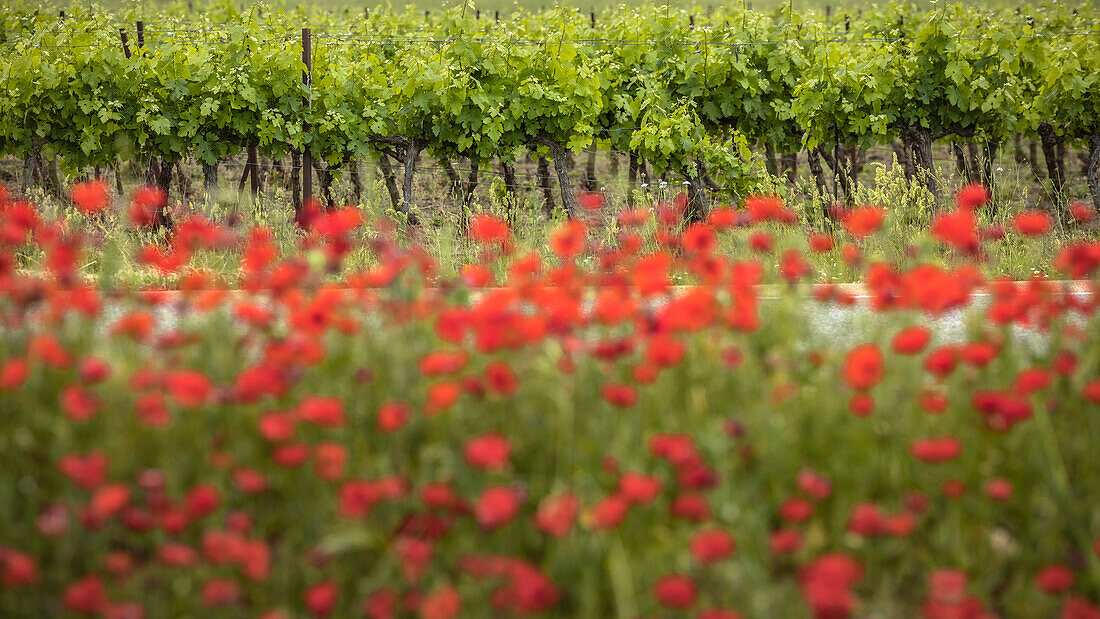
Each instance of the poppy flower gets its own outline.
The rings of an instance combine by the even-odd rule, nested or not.
[[[484,372],[485,384],[491,392],[504,397],[509,397],[515,394],[519,386],[519,381],[515,373],[507,362],[503,361],[495,361],[486,365]]]
[[[720,561],[732,555],[736,547],[733,537],[723,529],[707,529],[697,532],[690,541],[690,551],[697,561],[704,564],[708,564]]]
[[[717,240],[713,231],[709,226],[699,223],[691,223],[684,232],[681,239],[681,245],[686,252],[690,255],[709,254],[717,246]]]
[[[346,419],[343,401],[335,397],[306,396],[295,410],[299,419],[317,426],[327,428],[333,428],[342,426],[346,423]]]
[[[118,513],[129,503],[131,494],[128,485],[121,483],[116,483],[103,486],[96,490],[89,501],[89,511],[96,517],[102,519],[108,518]]]
[[[588,519],[591,528],[596,530],[617,528],[625,518],[631,507],[631,502],[618,494],[613,494],[598,501],[591,507],[588,513]]]
[[[571,260],[579,256],[584,249],[585,244],[586,228],[581,221],[574,219],[569,219],[550,234],[550,246],[553,253],[563,260]]]
[[[477,469],[486,471],[501,470],[507,465],[509,456],[511,452],[511,443],[504,437],[496,433],[489,433],[468,440],[463,449],[464,460],[470,466]]]
[[[698,596],[698,589],[694,582],[686,576],[675,574],[668,574],[657,579],[653,586],[652,592],[654,598],[661,606],[671,609],[684,609],[689,608],[695,603]]]
[[[780,529],[770,534],[769,541],[769,548],[773,554],[791,554],[798,551],[802,544],[802,535],[797,529]]]
[[[518,513],[520,503],[520,499],[515,489],[507,486],[489,486],[481,493],[474,506],[474,515],[479,525],[488,530],[493,530],[501,527],[512,521]]]
[[[87,576],[68,585],[63,592],[62,597],[65,608],[74,612],[90,615],[94,615],[102,612],[108,604],[106,589],[101,579],[96,575]]]
[[[619,496],[639,505],[645,505],[651,503],[660,493],[663,485],[660,479],[654,476],[648,476],[626,471],[619,479]]]
[[[979,241],[976,217],[970,210],[962,209],[936,215],[933,219],[931,227],[932,236],[940,242],[965,253],[973,253],[978,249]]]
[[[1036,210],[1029,210],[1017,214],[1013,219],[1013,225],[1017,232],[1028,237],[1040,236],[1047,233],[1051,230],[1053,223],[1049,214],[1045,212]]]
[[[422,619],[452,619],[460,614],[462,607],[462,600],[457,590],[450,586],[443,586],[433,591],[423,598],[419,605],[419,614]]]
[[[897,354],[904,355],[916,355],[923,351],[927,346],[931,338],[931,334],[930,330],[922,326],[912,326],[903,329],[895,334],[891,342],[891,350]]]
[[[132,225],[139,227],[149,227],[156,223],[158,214],[166,205],[167,197],[160,188],[152,186],[143,186],[136,189],[132,195],[129,210],[129,219]]]
[[[1065,565],[1060,563],[1052,563],[1045,566],[1035,575],[1035,586],[1045,593],[1053,595],[1064,593],[1073,587],[1075,581],[1075,577],[1071,569]]]
[[[425,406],[425,414],[430,417],[444,412],[452,407],[458,400],[464,391],[461,383],[452,381],[445,381],[431,385],[427,391],[427,398]]]
[[[334,481],[343,476],[347,460],[347,452],[344,446],[338,443],[322,443],[316,446],[314,457],[314,471],[317,478],[323,481]]]
[[[704,522],[711,519],[711,511],[709,502],[703,495],[695,493],[687,493],[676,496],[673,500],[670,506],[670,514],[674,517],[693,522]]]
[[[94,489],[105,482],[108,466],[108,456],[102,451],[96,451],[83,456],[76,454],[69,454],[62,457],[58,462],[58,470],[79,487],[86,490]]]
[[[214,608],[231,606],[237,603],[240,597],[240,588],[237,582],[233,580],[225,578],[210,578],[203,583],[201,594],[202,603],[204,607],[210,609]]]
[[[1069,211],[1072,218],[1077,222],[1082,224],[1086,224],[1090,222],[1095,218],[1096,214],[1094,211],[1081,202],[1077,201],[1071,205]]]
[[[540,504],[534,518],[535,527],[544,534],[560,538],[568,534],[576,518],[580,504],[578,497],[572,493],[567,491],[560,494],[544,499]]]
[[[756,231],[749,235],[748,240],[750,248],[755,252],[764,253],[769,253],[773,250],[775,242],[773,237],[765,231]]]
[[[800,490],[816,500],[821,501],[826,499],[832,494],[832,483],[827,477],[810,469],[804,469],[798,473],[797,484]]]
[[[853,236],[860,238],[870,236],[879,230],[885,218],[885,210],[880,207],[866,206],[846,211],[843,216],[843,222],[848,232]]]
[[[431,352],[421,357],[418,363],[418,367],[421,374],[427,377],[433,377],[454,374],[462,370],[469,361],[469,355],[461,350],[450,351],[440,350]]]
[[[956,195],[956,204],[961,209],[972,211],[987,203],[990,199],[991,195],[988,189],[983,185],[976,183],[965,185]]]
[[[828,252],[834,249],[835,243],[832,236],[824,233],[813,232],[808,237],[808,241],[811,251],[818,253]]]
[[[874,398],[868,393],[854,393],[849,400],[849,409],[852,414],[857,417],[867,417],[873,414],[876,406]]]
[[[100,407],[100,399],[95,393],[76,385],[69,385],[61,392],[61,404],[65,414],[70,420],[78,422],[86,422],[98,414]]]
[[[222,500],[221,491],[212,484],[203,482],[196,485],[187,492],[184,498],[187,513],[191,519],[200,519],[212,514],[220,507]]]
[[[0,586],[6,589],[16,588],[36,584],[41,578],[36,560],[30,555],[11,548],[0,547]]]
[[[29,365],[26,359],[20,358],[5,359],[0,366],[0,391],[12,390],[21,386],[29,374]]]
[[[798,497],[792,497],[787,499],[780,505],[779,512],[780,518],[791,523],[801,523],[807,521],[813,514],[814,509],[813,504],[806,500]]]
[[[723,230],[727,229],[735,225],[738,219],[737,212],[729,207],[720,207],[711,210],[707,218],[707,222],[716,229]]]
[[[478,213],[471,216],[469,226],[469,232],[470,238],[476,242],[483,243],[495,243],[502,244],[508,240],[510,232],[507,222],[496,216],[484,213]]]
[[[70,196],[77,209],[86,214],[93,214],[103,212],[109,207],[110,199],[106,183],[101,180],[97,179],[90,181],[78,183],[72,186],[70,190]]]
[[[330,580],[311,585],[304,590],[302,595],[303,601],[310,615],[314,617],[326,617],[330,615],[335,608],[339,592],[338,586],[336,582]]]
[[[884,361],[882,353],[875,344],[862,344],[850,350],[845,358],[842,373],[844,381],[852,388],[862,390],[869,389],[877,384],[882,380],[884,373]]]
[[[985,485],[985,493],[990,499],[996,502],[1006,502],[1011,500],[1014,494],[1014,490],[1011,482],[1002,478],[994,478],[987,481]]]
[[[948,436],[918,439],[911,442],[910,451],[915,458],[928,463],[941,463],[953,460],[960,456],[963,448],[961,442],[953,437]]]
[[[403,402],[395,401],[387,401],[380,405],[376,417],[376,424],[379,430],[384,433],[389,433],[394,432],[402,428],[407,423],[411,413],[409,406]]]
[[[787,224],[794,223],[797,219],[796,214],[784,204],[783,200],[778,196],[772,195],[770,196],[748,196],[743,203],[752,223],[777,222]]]
[[[610,383],[603,386],[601,390],[601,397],[610,404],[620,408],[629,408],[635,405],[637,401],[637,393],[633,386],[624,384],[614,383]]]
[[[165,385],[177,405],[184,408],[194,408],[204,405],[211,396],[212,388],[210,381],[204,373],[194,370],[180,370],[169,373],[165,378]]]

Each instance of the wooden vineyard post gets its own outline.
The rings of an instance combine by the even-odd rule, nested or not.
[[[137,40],[137,44],[138,48],[142,48],[144,45],[144,25],[143,21],[136,21]]]
[[[119,31],[120,37],[122,44],[124,53],[126,58],[131,58],[131,52],[128,43],[128,36],[125,28],[120,28]]]
[[[302,77],[303,82],[307,90],[307,110],[311,108],[311,73],[312,69],[311,56],[311,28],[302,28],[302,58],[305,68]],[[312,182],[312,157],[307,143],[303,146],[302,167],[303,191],[302,202],[303,206],[313,199]],[[303,133],[308,134],[309,126],[307,122],[303,127]],[[300,221],[301,211],[297,215]]]

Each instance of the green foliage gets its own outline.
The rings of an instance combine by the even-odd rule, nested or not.
[[[136,19],[135,12],[74,7],[63,22],[16,4],[2,18],[3,83],[0,89],[0,152],[24,157],[37,147],[62,156],[68,167],[109,166],[119,157],[196,158],[208,164],[253,145],[270,157],[306,147],[335,168],[349,160],[370,158],[392,139],[412,139],[434,156],[461,157],[484,163],[553,142],[575,151],[595,143],[617,151],[638,151],[661,172],[695,175],[697,162],[732,181],[749,176],[746,144],[770,143],[783,153],[814,146],[883,144],[907,129],[922,129],[935,138],[999,141],[1018,131],[1034,132],[1044,120],[1069,139],[1086,139],[1098,130],[1100,115],[1100,42],[1094,36],[1067,36],[1091,29],[1098,13],[1088,6],[1071,13],[1059,5],[1020,14],[947,5],[928,12],[907,3],[867,11],[854,21],[782,10],[770,13],[725,6],[710,13],[652,6],[603,12],[594,26],[585,14],[564,8],[514,15],[497,23],[464,6],[425,15],[418,11],[370,10],[369,15],[256,5],[242,11],[225,2],[194,13],[177,7],[147,15],[146,45],[139,48],[132,28],[127,59],[118,34],[119,20]],[[301,26],[314,28],[312,83],[302,84]]]

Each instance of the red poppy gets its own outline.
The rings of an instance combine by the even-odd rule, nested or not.
[[[919,439],[913,441],[910,447],[911,454],[918,459],[930,463],[941,463],[953,460],[960,456],[963,448],[961,442],[954,437],[947,436]]]
[[[464,460],[471,467],[482,470],[501,470],[507,465],[509,456],[511,452],[511,444],[509,440],[497,433],[489,433],[474,438],[467,441],[463,449]]]
[[[857,417],[867,417],[873,414],[876,406],[874,398],[869,394],[861,392],[853,394],[849,400],[849,409],[852,414]]]
[[[652,589],[654,599],[663,607],[671,609],[686,609],[694,605],[698,596],[698,590],[694,582],[686,576],[675,574],[670,574],[658,578]]]
[[[670,506],[670,513],[673,517],[682,519],[693,522],[704,522],[710,520],[712,516],[709,502],[703,495],[696,493],[687,493],[676,496],[673,500]]]
[[[627,471],[619,478],[619,496],[635,504],[644,505],[651,503],[660,494],[663,485],[660,479],[654,476],[649,476]]]
[[[1046,234],[1051,230],[1053,223],[1049,214],[1043,211],[1029,210],[1017,214],[1013,220],[1013,224],[1016,230],[1022,235],[1031,237]]]
[[[196,370],[179,370],[169,373],[165,378],[165,384],[169,392],[178,406],[186,408],[192,408],[204,405],[210,397],[212,392],[212,386],[206,375]]]
[[[631,502],[618,494],[614,494],[601,499],[590,508],[588,515],[591,528],[596,529],[613,529],[620,525],[630,510]]]
[[[105,481],[108,467],[108,457],[103,451],[96,451],[83,456],[72,454],[63,456],[58,462],[58,470],[79,487],[86,490],[94,489]]]
[[[807,521],[813,514],[814,509],[813,504],[806,500],[798,497],[792,497],[787,499],[780,505],[779,512],[780,518],[791,523],[801,523]]]
[[[764,231],[756,231],[749,235],[748,240],[750,248],[754,251],[761,253],[770,253],[774,248],[774,238],[768,233]]]
[[[435,590],[423,598],[419,605],[419,612],[422,619],[452,619],[460,614],[462,607],[461,598],[457,590],[450,586],[444,586]]]
[[[507,524],[513,520],[519,511],[520,498],[515,489],[507,486],[490,486],[483,491],[478,498],[474,507],[475,517],[479,525],[488,530],[494,530]]]
[[[511,366],[506,361],[495,361],[486,365],[484,372],[484,376],[486,385],[491,392],[504,397],[509,397],[515,394],[519,386],[519,381]]]
[[[868,343],[857,346],[849,351],[845,358],[842,375],[846,383],[854,389],[865,390],[875,386],[882,380],[884,373],[884,361],[882,353],[876,345]]]
[[[994,478],[987,481],[985,485],[985,491],[987,496],[992,500],[998,502],[1006,502],[1012,499],[1014,491],[1011,481],[1001,478]]]
[[[817,253],[821,253],[833,250],[836,245],[832,236],[824,233],[813,232],[808,236],[808,241],[811,251]]]
[[[446,411],[452,407],[458,400],[464,391],[461,383],[452,381],[445,381],[431,385],[427,391],[427,399],[425,407],[425,414],[430,417]]]
[[[338,586],[336,582],[330,580],[311,585],[304,590],[302,596],[303,602],[311,616],[318,617],[326,617],[330,615],[335,608],[339,592]]]
[[[699,223],[691,223],[683,233],[681,241],[681,245],[686,252],[691,255],[709,254],[717,246],[717,240],[713,231],[709,226]]]
[[[1086,224],[1090,222],[1095,218],[1096,214],[1094,211],[1081,202],[1077,201],[1070,206],[1069,212],[1074,220],[1079,223]]]
[[[564,537],[569,533],[576,518],[580,504],[578,497],[572,493],[567,491],[545,499],[540,504],[534,518],[535,528],[545,534],[554,537]]]
[[[733,537],[723,529],[708,529],[697,532],[690,541],[690,551],[697,561],[704,564],[709,564],[723,560],[731,556],[736,548]]]
[[[745,199],[744,205],[753,224],[772,221],[789,224],[797,220],[795,213],[784,205],[782,198],[774,195],[770,196],[750,196]]]
[[[933,219],[931,229],[933,237],[939,241],[960,251],[972,253],[977,250],[979,242],[977,227],[977,220],[972,211],[961,209],[937,215]]]
[[[135,190],[131,198],[129,213],[130,222],[134,225],[140,227],[147,227],[155,224],[159,213],[166,205],[167,197],[161,189],[151,186],[142,186]]]
[[[913,355],[918,354],[926,348],[931,338],[931,334],[930,330],[922,326],[912,326],[903,329],[895,334],[891,342],[891,350],[897,354],[904,355]]]
[[[322,443],[316,446],[314,458],[314,471],[318,479],[325,481],[334,481],[343,476],[347,460],[347,451],[343,445],[336,443]]]
[[[12,358],[4,361],[0,366],[0,391],[12,390],[21,386],[29,374],[29,365],[26,359],[22,358]]]
[[[418,366],[420,373],[427,377],[433,377],[454,374],[462,370],[469,361],[469,355],[463,351],[458,350],[450,351],[441,350],[428,353],[419,359]]]
[[[583,223],[575,219],[569,219],[552,232],[550,238],[550,246],[553,253],[563,260],[571,260],[579,256],[584,249],[585,243],[586,229]]]
[[[960,189],[956,196],[956,203],[959,208],[972,211],[987,203],[991,196],[989,190],[983,185],[977,183],[973,183],[967,185]]]
[[[502,244],[508,240],[510,232],[507,222],[493,215],[484,213],[477,213],[470,217],[469,232],[470,238],[476,242],[485,243],[495,243]]]
[[[109,602],[104,584],[98,576],[90,575],[68,585],[63,592],[63,602],[65,607],[73,612],[94,615],[102,612]]]
[[[722,230],[727,229],[735,225],[738,219],[737,212],[729,207],[720,207],[711,210],[708,215],[707,222],[716,229]]]
[[[1035,578],[1035,584],[1043,592],[1054,595],[1064,593],[1073,587],[1075,581],[1075,577],[1071,569],[1065,565],[1060,563],[1052,563],[1043,567],[1037,574]]]
[[[624,384],[610,383],[603,386],[601,390],[601,395],[605,401],[619,408],[629,408],[635,405],[637,401],[637,393],[633,386]]]
[[[377,413],[376,422],[378,428],[381,432],[388,433],[396,431],[402,428],[407,423],[411,413],[410,408],[407,404],[397,401],[387,401],[380,405]]]
[[[126,484],[116,483],[103,486],[96,490],[89,501],[88,509],[96,518],[106,519],[120,512],[130,502],[130,489]]]
[[[221,492],[217,487],[209,483],[199,483],[190,489],[185,496],[184,501],[188,516],[195,520],[203,518],[214,513],[220,506],[222,501]]]
[[[773,554],[792,554],[802,547],[802,537],[800,531],[793,529],[780,529],[772,533],[769,538],[769,547]]]
[[[850,235],[857,237],[866,237],[871,235],[878,231],[885,219],[885,210],[880,207],[866,206],[846,211],[843,216],[843,222]]]
[[[73,421],[80,422],[88,421],[98,414],[100,407],[100,400],[95,393],[76,385],[69,385],[61,392],[61,404],[66,416]]]
[[[75,206],[84,213],[91,214],[102,212],[108,208],[110,201],[107,184],[100,179],[78,183],[70,188],[70,196]]]

